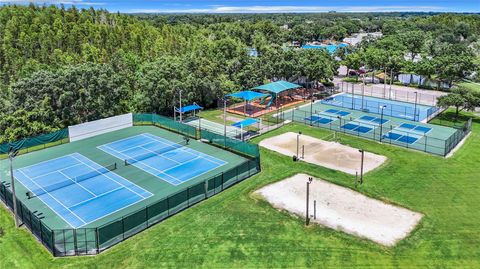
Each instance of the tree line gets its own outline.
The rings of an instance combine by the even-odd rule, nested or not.
[[[52,131],[74,124],[127,112],[146,112],[171,113],[179,89],[184,90],[184,103],[195,102],[207,107],[213,106],[225,93],[247,89],[274,79],[288,79],[294,77],[306,77],[312,81],[327,81],[332,80],[339,64],[324,50],[286,50],[275,41],[281,28],[267,21],[261,21],[245,27],[244,23],[223,23],[205,26],[188,24],[158,25],[150,21],[127,15],[109,13],[104,10],[30,6],[5,6],[0,9],[0,86],[1,90],[0,127],[2,131],[0,142],[11,141],[24,137]],[[248,50],[253,46],[261,52],[261,57],[249,56]]]
[[[339,56],[343,58],[343,63],[350,69],[359,70],[362,66],[374,71],[386,71],[387,76],[392,75],[394,80],[400,73],[408,73],[420,75],[429,78],[434,78],[439,82],[445,82],[452,88],[453,83],[469,76],[478,76],[474,79],[480,80],[479,68],[480,60],[480,15],[463,15],[443,14],[438,16],[426,17],[415,17],[409,20],[386,20],[382,26],[383,37],[377,40],[365,40],[354,50]]]
[[[196,102],[206,107],[215,106],[216,100],[227,93],[248,89],[271,80],[305,78],[311,82],[331,82],[341,62],[335,59],[338,55],[351,69],[356,65],[354,57],[359,57],[358,63],[380,69],[386,67],[399,71],[407,65],[400,59],[402,53],[426,54],[438,61],[448,62],[454,51],[461,54],[458,66],[452,67],[457,75],[470,69],[469,56],[473,55],[468,44],[474,44],[479,34],[478,16],[469,15],[381,14],[337,14],[237,15],[128,15],[108,12],[104,10],[68,8],[52,6],[31,6],[8,5],[0,7],[0,131],[0,143],[57,130],[70,125],[127,112],[145,112],[170,113],[176,102],[178,90],[182,89],[185,103]],[[326,50],[312,50],[292,49],[284,46],[292,41],[306,42],[318,39],[340,39],[357,31],[385,31],[385,37],[377,42],[365,41],[358,47],[331,56]],[[251,47],[260,52],[258,57],[249,56]],[[436,76],[445,70],[434,70]],[[444,29],[454,29],[443,35]]]

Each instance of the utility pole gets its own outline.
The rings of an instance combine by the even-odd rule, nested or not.
[[[10,167],[11,183],[12,191],[13,207],[14,213],[15,227],[18,228],[19,226],[18,216],[17,207],[16,195],[15,186],[15,180],[13,172],[13,161],[16,156],[17,156],[18,152],[17,150],[13,150],[15,151],[10,151],[8,155],[10,163]]]
[[[416,117],[417,113],[416,114],[417,108],[417,102],[418,94],[415,90],[414,94],[415,92],[415,98],[414,113],[414,121],[416,121]]]
[[[298,160],[299,157],[299,143],[300,145],[299,139],[302,134],[302,132],[299,132],[297,135],[296,151],[296,156]]]
[[[309,214],[309,185],[312,183],[313,179],[314,178],[310,177],[309,178],[306,184],[307,184],[306,187],[306,226],[308,226],[310,221]]]
[[[227,98],[225,95],[223,99],[224,107],[223,115],[224,125],[224,146],[226,147],[227,128],[226,121],[227,102]]]
[[[384,85],[383,96],[384,100],[386,96],[386,87],[387,83],[386,85],[387,73],[387,69],[385,66],[384,73]]]
[[[354,107],[355,103],[355,96],[354,87],[354,83],[352,83],[352,110],[355,110],[355,105]]]
[[[386,105],[382,105],[384,106],[380,106],[381,111],[381,115],[380,130],[380,137],[379,141],[382,142],[383,128],[383,118],[384,110],[386,107]]]
[[[313,89],[311,89],[310,98],[311,98],[310,107],[310,125],[312,125],[313,108],[314,98],[313,93]]]
[[[361,98],[362,102],[361,108],[363,111],[364,107],[364,94],[365,96],[364,89],[365,87],[363,86],[365,86],[362,82],[362,89],[361,87],[362,91],[362,100]]]
[[[180,88],[179,93],[179,102],[180,102],[179,106],[180,118],[180,122],[183,122],[182,104],[182,91]]]
[[[361,154],[361,160],[360,175],[360,184],[363,184],[363,177],[364,161],[364,151],[365,150],[361,149],[359,151]]]
[[[390,69],[390,80],[389,95],[389,99],[391,99],[392,88],[393,80],[393,69]]]

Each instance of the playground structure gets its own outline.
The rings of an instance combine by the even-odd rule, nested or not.
[[[306,100],[310,94],[299,85],[285,81],[278,81],[255,87],[251,90],[243,91],[227,95],[226,97],[230,99],[235,98],[245,102],[237,102],[227,107],[227,112],[234,114],[251,117],[258,117],[271,112],[282,108],[291,107],[300,104]]]

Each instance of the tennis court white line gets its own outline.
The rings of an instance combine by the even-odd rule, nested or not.
[[[105,174],[102,174],[106,177],[112,180],[123,187],[139,197],[141,198],[137,202],[128,204],[123,207],[120,208],[107,214],[101,216],[89,222],[83,222],[86,223],[76,228],[79,228],[85,226],[98,220],[106,217],[126,208],[143,201],[148,198],[149,198],[154,195],[153,194],[137,185],[133,183],[118,175],[117,176],[128,182],[132,183],[132,184],[150,194],[146,197],[136,192],[119,182],[114,179],[111,178]],[[85,163],[81,160],[79,160],[79,161],[92,168],[98,171],[98,170]],[[79,159],[73,156],[72,157],[78,160]],[[81,156],[85,157],[82,155],[81,155]],[[74,153],[77,154],[79,153]]]
[[[224,163],[224,164],[218,166],[212,169],[199,174],[197,174],[194,176],[185,181],[181,182],[184,183],[182,182],[187,182],[194,179],[195,178],[207,173],[212,171],[218,168],[227,164],[228,163]],[[179,185],[180,184],[176,184],[175,186]]]
[[[51,207],[48,202],[44,201],[39,195],[38,198],[42,200],[44,204],[54,212],[58,216],[72,227],[75,228],[80,228],[100,219],[117,212],[126,208],[142,201],[154,195],[142,188],[141,189],[150,194],[146,197],[139,194],[122,184],[113,179],[113,181],[122,186],[141,198],[140,200],[134,203],[131,203],[119,209],[109,213],[89,222],[87,222],[80,217],[76,214],[68,207],[62,203],[42,187],[35,182],[27,175],[23,171],[17,170],[21,173],[34,184],[44,191],[45,191],[45,195],[46,194],[59,203],[59,205],[63,207],[84,224],[77,226],[74,225],[64,218],[64,216],[59,212]],[[78,153],[72,153],[74,154],[66,155],[73,158],[83,164],[90,167],[95,170],[99,171],[98,170],[85,163],[74,156],[73,155]],[[24,186],[33,193],[36,193],[27,186]],[[106,193],[92,198],[93,199],[105,195]],[[58,160],[63,157],[59,157]],[[43,162],[48,162],[47,160]]]
[[[217,164],[218,166],[207,171],[203,172],[199,174],[196,174],[192,177],[184,181],[181,183],[189,181],[204,174],[209,172],[222,166],[226,164],[227,163],[224,163],[220,165]],[[187,163],[194,161],[196,159],[204,159],[208,161],[210,160],[203,158],[199,156],[193,159],[183,163],[181,165],[177,165],[180,166]],[[165,171],[171,170],[172,169],[176,167],[172,167],[166,170]],[[177,185],[179,185],[178,183]]]
[[[393,139],[385,137],[382,139],[387,139],[387,140],[399,142],[399,143],[404,144],[412,145],[416,143],[419,139],[420,141],[420,138],[417,138],[414,142],[410,143],[399,141],[399,140],[403,135],[402,136],[396,139]]]
[[[92,192],[79,184],[80,183],[75,181],[67,175],[60,171],[58,172],[60,173],[75,184],[76,185],[78,185],[85,190],[91,194],[95,197],[97,196]]]
[[[207,156],[203,156],[201,152],[195,151],[193,152],[185,150],[190,148],[180,145],[180,147],[175,147],[180,144],[173,143],[167,146],[176,148],[173,150],[172,151],[177,150],[182,151],[191,155],[195,156],[194,158],[189,160],[185,162],[180,162],[164,155],[171,151],[160,154],[156,154],[161,157],[170,160],[176,163],[181,164],[186,163],[194,159],[198,158],[202,158],[210,162],[218,164],[220,164],[206,158],[205,157]],[[159,142],[163,144],[167,144],[152,138],[149,139],[153,139],[155,142]],[[142,148],[149,151],[153,153],[155,153],[155,152],[143,147],[140,148]],[[168,169],[167,170],[163,170],[163,171],[167,171]]]
[[[222,165],[226,163],[225,161],[219,159],[209,155],[203,153],[190,148],[186,148],[181,150],[188,153],[192,153],[190,154],[199,156],[204,159],[210,162],[220,165]],[[194,151],[196,152],[191,152]],[[192,154],[195,153],[197,154]]]
[[[112,190],[106,192],[99,195],[82,201],[78,203],[71,206],[69,207],[72,208],[85,203],[95,199],[99,197],[101,197],[118,190],[123,189],[123,187],[120,187],[116,188]]]
[[[212,160],[205,158],[207,160],[220,165],[221,164],[225,162],[221,160],[209,155],[207,155],[203,153],[193,149],[186,147],[180,147],[179,150],[180,150],[191,153],[197,153],[193,155],[199,155],[203,157],[202,155],[210,156],[208,157],[211,158],[218,160],[220,162],[216,162]],[[158,137],[151,135],[147,135],[147,137],[164,144],[171,143],[175,143],[168,140],[164,139],[166,141],[162,141],[163,138]],[[195,151],[196,152],[191,152],[191,151]]]
[[[130,147],[126,149],[122,149],[121,152],[124,152],[138,147],[142,147],[151,143],[155,143],[152,141],[138,145]]]
[[[51,159],[44,161],[34,164],[24,167],[23,167],[19,169],[15,169],[18,170],[23,169],[27,169],[41,164],[56,160],[67,157],[69,157],[73,154],[70,154],[66,155],[52,159]],[[55,172],[59,170],[57,168],[57,170],[49,172],[47,173]]]
[[[110,143],[109,144],[117,143],[118,142],[128,140],[135,137],[141,136],[143,134],[136,134],[138,135],[131,136],[117,140]],[[99,145],[97,148],[100,147]]]
[[[143,198],[138,201],[127,205],[123,207],[111,212],[100,217],[96,219],[86,223],[76,228],[80,228],[83,227],[100,219],[104,218],[124,209],[128,207],[132,206],[145,200],[152,196],[153,196],[153,194],[148,197],[144,198],[140,196],[141,198]]]
[[[31,178],[22,171],[18,171],[21,173],[34,184],[44,191],[45,191],[45,195],[46,194],[56,201],[68,211],[73,215],[78,218],[81,222],[86,223],[86,222],[72,211],[62,203],[59,201],[47,191],[42,187],[30,179]],[[42,199],[43,203],[54,212],[67,223],[73,228],[75,227],[73,224],[68,221],[58,212],[54,209],[46,202]],[[30,187],[25,186],[30,192],[35,193],[34,191],[29,188]],[[40,196],[36,196],[40,199],[41,195]]]
[[[178,163],[182,163],[178,161],[167,157],[162,155],[166,153],[161,154],[157,154],[157,153],[149,149],[144,147],[139,147],[145,150],[155,154],[155,156],[159,156],[172,161],[178,164]],[[179,148],[177,148],[176,148],[170,151],[175,151],[173,150],[177,149]],[[172,147],[174,146],[170,146],[168,147]],[[167,152],[171,152],[169,151],[167,151]]]
[[[118,152],[123,153],[129,150],[136,148],[139,148],[148,149],[143,147],[143,146],[157,142],[153,140],[151,140],[148,142],[144,143],[130,147],[129,148],[120,150],[115,150]],[[99,146],[97,148],[101,149],[102,146],[106,146],[108,145],[109,148],[113,149],[110,145],[119,141],[122,141],[120,140],[110,143],[105,145]],[[124,140],[133,139],[137,137],[143,136],[143,134],[141,134],[139,135],[134,136],[127,138],[121,140]],[[135,159],[134,157],[131,158]],[[151,152],[153,152],[152,150]]]
[[[75,163],[77,164],[71,165],[69,166],[61,169],[49,172],[38,176],[32,177],[31,178],[31,179],[35,179],[49,175],[55,173],[71,168],[77,166],[82,165],[79,163]],[[21,169],[23,169],[22,167]]]
[[[159,170],[145,163],[146,162],[138,161],[142,164],[174,180],[175,181],[171,182],[160,177],[160,179],[164,180],[171,184],[176,186],[208,172],[201,173],[189,179],[184,181],[165,173],[167,171],[175,167],[180,166],[193,160],[199,158],[201,158],[209,162],[218,165],[214,169],[229,163],[211,156],[189,148],[182,146],[180,148],[176,148],[179,144],[172,141],[155,136],[149,133],[145,133],[131,137],[129,138],[133,138],[138,136],[142,136],[151,141],[152,140],[168,147],[175,147],[175,149],[196,156],[195,158],[190,160],[182,163],[167,157],[163,155],[167,153],[165,153],[156,155],[180,164],[165,170]],[[98,148],[110,154],[112,154],[101,147],[107,148],[129,159],[133,159],[137,161],[134,156],[133,158],[119,150],[113,148],[109,145],[118,141],[100,146]],[[153,175],[158,178],[159,176],[148,171],[144,171]],[[143,170],[142,167],[137,166],[135,162],[133,165]],[[149,151],[155,153],[147,148],[141,147],[142,148]],[[122,140],[129,139],[126,138]],[[150,142],[145,144],[152,143]]]
[[[417,134],[422,136],[426,136],[426,134],[427,134],[433,130],[433,128],[423,126],[419,125],[415,125],[417,126],[426,128],[430,128],[430,130],[426,132],[417,131],[412,129],[406,129],[408,128],[398,126],[395,128],[393,129],[402,130],[406,130],[403,132]]]
[[[102,145],[102,146],[120,154],[121,155],[129,159],[133,159],[138,162],[162,174],[164,174],[168,177],[172,178],[175,181],[180,181],[180,180],[172,176],[165,174],[164,172],[157,169],[141,161],[139,161],[131,157],[112,148],[107,145]],[[136,166],[136,163],[133,164],[133,165],[142,170],[157,177],[159,177],[158,176],[150,172],[145,170],[140,167]],[[109,152],[104,150],[105,152],[118,158],[118,157],[113,154],[109,153]],[[167,181],[169,184],[170,182]],[[167,180],[163,180],[165,181]]]
[[[165,172],[170,170],[181,166],[192,161],[197,159],[201,159],[202,158],[198,156],[192,159],[187,161],[188,162],[179,163],[176,165],[165,170],[163,171]]]
[[[163,155],[169,152],[169,151],[166,152],[161,154],[157,154],[156,152],[142,146],[149,144],[153,144],[151,143],[159,144],[157,143],[161,141],[158,141],[148,136],[144,136],[147,137],[150,142],[146,143],[133,147],[129,148],[131,149],[136,148],[141,148],[155,154],[156,156],[160,156],[164,158],[172,161],[176,163],[180,163],[180,162],[171,158],[165,156]],[[167,146],[163,148],[167,148],[171,147],[175,148],[170,151],[173,151],[179,149],[181,149],[183,146],[179,144],[175,143],[170,144],[168,145],[164,143],[161,143]],[[127,150],[115,150],[118,152],[122,153],[126,151]],[[138,160],[134,157],[129,157],[132,159]],[[112,147],[108,146],[109,148],[113,149]],[[176,147],[179,145],[180,145],[180,147]]]
[[[202,153],[201,153],[197,151],[193,152],[186,151],[181,149],[185,148],[183,146],[179,148],[175,148],[174,150],[178,149],[195,156],[197,156],[185,162],[180,162],[176,160],[164,156],[165,153],[158,155],[156,155],[169,160],[170,160],[178,164],[165,170],[161,170],[165,173],[170,170],[177,167],[181,166],[187,163],[191,162],[196,159],[203,159],[209,162],[218,165],[222,165],[226,163],[222,162],[224,163],[218,163],[214,161],[207,158],[206,157],[208,156],[203,156]],[[141,147],[141,148],[151,152],[155,154],[155,152],[143,147]],[[168,147],[175,147],[173,143],[172,145],[168,145]],[[154,138],[149,138],[155,140],[153,141],[161,142],[154,139]],[[186,181],[178,180],[182,182],[182,183]],[[193,154],[193,153],[197,153],[198,154]],[[179,144],[174,144],[176,145],[178,145]]]
[[[101,174],[113,181],[127,189],[137,195],[143,198],[143,196],[138,193],[134,191],[128,187],[117,181],[109,176],[108,173],[111,173],[111,171],[109,172]],[[83,163],[87,166],[95,170],[100,173],[100,172],[97,168],[93,167],[90,165],[86,163],[81,160],[80,160],[74,156],[71,156],[74,158]],[[123,179],[127,181],[126,179],[122,178]]]
[[[110,149],[115,152],[120,153],[118,154],[122,155],[128,159],[132,159],[136,161],[133,165],[140,169],[157,177],[159,177],[158,176],[150,172],[145,170],[140,167],[136,166],[137,163],[140,163],[162,174],[165,174],[166,176],[171,178],[176,181],[180,181],[180,180],[174,177],[164,173],[164,172],[153,167],[147,164],[141,160],[140,161],[130,156],[112,148],[107,145],[102,145],[105,147]],[[108,153],[112,155],[114,154]],[[118,157],[114,155],[114,156],[118,158]],[[155,156],[159,156],[161,155],[157,155]]]

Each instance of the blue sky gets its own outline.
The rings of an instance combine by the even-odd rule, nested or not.
[[[19,4],[28,4],[28,2],[33,2],[39,4],[63,4],[68,7],[73,4],[80,8],[92,7],[106,9],[112,12],[118,11],[127,13],[142,12],[175,13],[179,12],[198,13],[250,13],[295,12],[325,12],[333,10],[340,12],[413,11],[456,12],[480,12],[480,0],[394,0],[389,1],[369,0],[358,1],[336,0],[325,1],[319,0],[283,0],[249,1],[239,0],[235,1],[229,0],[218,0],[214,1],[200,0],[195,1],[189,0],[135,0],[131,1],[125,0],[34,0],[30,1],[18,0],[0,0],[0,4],[14,3]]]

